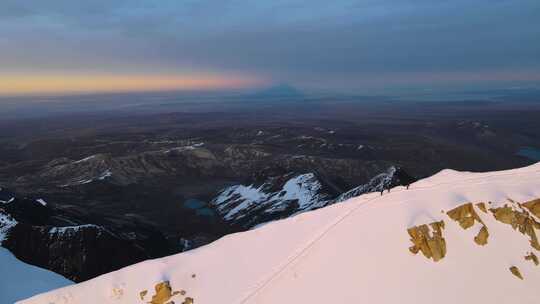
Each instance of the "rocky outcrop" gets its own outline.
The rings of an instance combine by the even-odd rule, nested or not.
[[[487,205],[483,202],[479,203],[476,204],[476,205],[482,212],[487,213],[488,213],[486,206]]]
[[[529,253],[529,254],[525,256],[525,260],[530,261],[528,260],[532,261],[537,267],[540,263],[538,257],[532,252]]]
[[[167,241],[162,234],[150,227],[144,226],[119,227],[104,225],[89,224],[90,218],[86,218],[69,214],[40,203],[33,199],[15,197],[10,203],[3,204],[0,213],[0,219],[10,219],[10,221],[0,221],[0,230],[5,232],[5,237],[1,245],[9,250],[20,260],[27,263],[51,270],[77,282],[83,281],[97,276],[149,258],[159,257],[170,253]]]
[[[528,210],[538,218],[540,219],[540,199],[536,199],[522,204],[524,208],[525,208]]]
[[[394,187],[402,185],[407,186],[416,181],[416,179],[408,174],[401,167],[391,166],[387,171],[376,176],[371,179],[367,184],[361,185],[346,192],[340,195],[336,200],[338,202],[344,201],[350,198],[358,196],[366,193],[375,192],[379,192],[390,189]]]
[[[474,206],[483,212],[487,214],[491,213],[496,220],[504,224],[509,225],[516,231],[528,237],[532,248],[540,251],[540,246],[536,232],[536,230],[540,230],[540,224],[537,220],[540,210],[540,199],[536,199],[525,203],[520,203],[509,199],[509,203],[505,204],[501,207],[487,209],[485,203],[466,203],[449,210],[446,214],[453,220],[459,224],[459,226],[465,230],[477,225],[481,225],[478,233],[474,239],[475,243],[482,246],[487,245],[489,236],[488,228],[475,209]],[[409,249],[414,255],[421,251],[425,257],[437,261],[443,258],[446,252],[446,244],[442,234],[445,222],[441,221],[412,227],[407,230],[413,244]],[[536,265],[540,264],[538,257],[531,251],[526,254],[524,259],[532,262]],[[519,269],[515,266],[511,266],[509,269],[511,273],[523,281],[523,277]]]
[[[433,222],[428,225],[424,224],[419,226],[410,227],[407,231],[413,244],[409,249],[413,254],[417,254],[420,250],[426,258],[431,259],[436,262],[445,257],[446,253],[446,243],[442,232],[445,226],[444,221],[440,221],[438,222]]]
[[[167,281],[156,284],[155,289],[155,293],[152,297],[151,301],[148,303],[153,304],[164,304],[174,295],[172,291],[172,289],[169,282]]]
[[[522,280],[524,279],[518,267],[514,266],[511,266],[509,269],[512,274],[518,278]]]
[[[27,263],[39,266],[56,272],[76,282],[80,282],[143,260],[149,258],[145,250],[135,244],[121,238],[103,227],[94,225],[87,225],[64,227],[34,226],[23,223],[19,223],[10,230],[8,238],[4,241],[3,246],[11,251],[19,259]]]
[[[472,203],[468,203],[457,207],[447,212],[447,215],[453,220],[459,223],[460,226],[464,229],[468,229],[472,227],[477,223],[482,226],[477,234],[474,239],[475,243],[482,246],[486,245],[488,241],[489,233],[487,227],[476,212],[474,208]],[[481,210],[483,205],[477,204]]]
[[[486,245],[488,243],[489,233],[486,226],[483,226],[477,235],[474,239],[475,243],[482,246]]]
[[[474,209],[472,203],[468,203],[457,207],[447,212],[447,215],[452,219],[460,224],[463,229],[467,229],[473,226],[477,222],[483,225],[482,221]]]
[[[529,240],[532,247],[537,250],[540,250],[540,244],[535,230],[540,228],[540,222],[537,222],[526,210],[522,209],[522,205],[513,203],[514,207],[507,204],[502,207],[496,208],[491,208],[490,210],[493,214],[496,220],[505,224],[511,225],[513,229],[529,237]]]
[[[154,294],[149,302],[146,303],[153,304],[172,304],[176,303],[173,300],[181,300],[181,297],[184,297],[182,304],[190,304],[194,303],[193,297],[186,297],[186,291],[183,290],[179,291],[174,291],[169,281],[162,281],[164,282],[157,283],[154,288]],[[148,291],[144,290],[139,293],[140,299],[144,301]]]

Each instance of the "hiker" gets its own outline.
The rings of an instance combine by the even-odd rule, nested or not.
[[[383,194],[385,189],[386,191],[387,189],[388,194],[390,191],[390,185],[383,185],[383,186],[380,193],[381,193],[381,197]]]
[[[405,186],[406,188],[406,190],[408,190],[410,186],[410,184],[416,182],[417,180],[416,178],[410,175],[404,170],[401,168],[399,168],[396,173],[396,177],[398,178],[400,184]]]

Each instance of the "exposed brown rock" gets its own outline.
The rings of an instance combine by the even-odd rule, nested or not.
[[[192,304],[194,303],[194,299],[190,297],[186,297],[182,304]]]
[[[515,214],[513,209],[507,205],[503,206],[505,207],[495,208],[491,208],[490,210],[493,214],[496,220],[497,220],[503,223],[511,225],[515,230],[515,223],[517,223]]]
[[[471,203],[466,203],[451,210],[447,212],[448,216],[455,221],[457,221],[463,229],[467,229],[473,226],[476,220],[477,221],[482,224],[484,224],[474,209],[473,204]]]
[[[429,259],[432,258],[436,262],[445,257],[446,251],[446,243],[441,231],[444,229],[444,221],[437,222],[434,222],[427,225],[426,224],[412,227],[407,230],[413,244],[409,249],[414,255],[421,251],[425,257]]]
[[[118,300],[118,299],[122,298],[124,292],[123,289],[120,288],[116,288],[116,287],[112,289],[112,296],[113,298]]]
[[[481,202],[482,203],[477,203],[476,205],[482,212],[487,213],[487,209],[485,203]]]
[[[507,205],[499,208],[493,208],[489,209],[493,214],[496,220],[506,224],[511,225],[513,229],[517,230],[523,234],[529,236],[531,246],[536,249],[540,251],[540,244],[538,238],[536,234],[535,229],[540,229],[540,223],[535,220],[527,211],[523,210],[515,210],[511,207]]]
[[[482,246],[486,245],[488,240],[489,234],[488,230],[487,230],[486,226],[483,226],[480,230],[476,237],[474,239],[475,243]]]
[[[143,300],[144,300],[144,298],[148,292],[147,290],[143,290],[145,291],[141,291],[139,295],[140,295],[140,299]]]
[[[148,303],[152,304],[165,304],[172,296],[172,289],[168,280],[155,285],[155,294],[152,298],[151,302]]]
[[[489,233],[487,227],[483,222],[475,210],[472,203],[466,203],[451,210],[447,212],[447,215],[453,220],[459,223],[463,229],[467,229],[474,226],[475,222],[481,223],[482,227],[477,235],[475,236],[474,241],[479,245],[486,245],[488,241]],[[475,205],[482,211],[487,212],[485,205],[485,203],[479,203]]]
[[[530,260],[537,266],[538,266],[540,262],[539,261],[538,257],[532,252],[529,253],[529,254],[525,256],[525,260]]]
[[[540,218],[540,199],[537,199],[521,204],[533,214],[537,217]]]
[[[519,270],[516,266],[511,266],[509,269],[513,275],[514,275],[520,279],[522,280],[524,279]]]

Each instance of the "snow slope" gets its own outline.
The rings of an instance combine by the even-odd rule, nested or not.
[[[0,303],[13,303],[18,300],[50,290],[72,284],[72,282],[58,274],[22,262],[15,258],[7,249],[0,247],[0,268],[2,274],[0,280]]]
[[[496,220],[492,211],[483,212],[475,206],[475,211],[482,222],[489,230],[488,244],[479,246],[473,239],[479,230],[478,223],[466,231],[445,212],[469,202],[485,202],[489,208],[496,208],[506,204],[518,208],[517,202],[526,202],[540,197],[540,163],[528,167],[500,172],[474,173],[444,170],[432,177],[412,184],[409,190],[398,186],[382,196],[378,193],[366,194],[350,200],[269,224],[247,232],[230,235],[201,248],[165,258],[143,262],[86,282],[49,292],[21,302],[29,304],[162,303],[262,303],[439,303],[539,303],[540,267],[523,257],[530,252],[540,253],[532,247],[529,237]],[[437,262],[410,251],[411,238],[407,232],[407,228],[443,220],[445,225],[442,233],[446,243],[446,256]],[[508,269],[516,265],[524,279],[517,278]],[[540,220],[528,213],[528,219]],[[540,226],[533,229],[540,236]],[[174,291],[179,292],[169,299],[169,294]]]

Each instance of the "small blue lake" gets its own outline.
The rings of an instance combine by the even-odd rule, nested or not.
[[[520,149],[516,154],[520,156],[526,157],[532,160],[536,161],[540,161],[540,149],[535,148],[531,147],[524,147]]]
[[[206,205],[203,201],[195,199],[189,199],[184,202],[184,207],[191,209],[197,209],[205,207]]]
[[[197,215],[203,216],[207,216],[211,217],[215,216],[215,212],[210,208],[208,208],[206,203],[200,200],[194,199],[187,199],[183,204],[184,207],[194,210]]]

